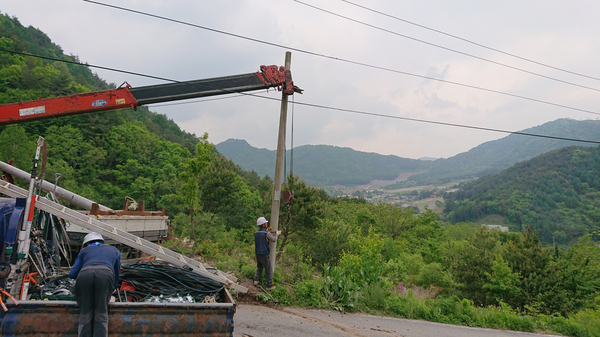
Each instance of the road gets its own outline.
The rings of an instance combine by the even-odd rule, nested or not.
[[[239,305],[234,318],[234,337],[269,337],[273,336],[296,337],[312,336],[319,337],[324,336],[381,337],[399,336],[408,337],[439,336],[450,337],[511,337],[544,336],[549,335],[467,327],[413,320],[382,317],[360,314],[342,314],[338,312],[292,308],[281,308],[275,309],[267,307],[250,305]]]

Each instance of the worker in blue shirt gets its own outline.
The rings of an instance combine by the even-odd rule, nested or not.
[[[107,308],[111,295],[118,284],[120,272],[120,252],[114,247],[103,244],[104,240],[100,234],[93,232],[86,235],[83,241],[83,246],[69,274],[69,278],[76,279],[75,292],[77,302],[81,310],[78,325],[78,336],[108,336],[108,313]]]
[[[257,218],[257,225],[260,228],[254,233],[255,237],[255,252],[257,264],[257,269],[254,278],[254,286],[258,285],[263,269],[265,269],[265,273],[267,284],[267,290],[272,290],[277,287],[272,284],[273,272],[270,261],[270,256],[269,242],[276,242],[278,237],[281,233],[280,229],[274,236],[268,229],[268,221],[263,217]]]

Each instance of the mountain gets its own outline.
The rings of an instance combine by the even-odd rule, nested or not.
[[[391,155],[383,155],[356,151],[352,149],[325,145],[304,145],[293,149],[293,172],[298,175],[308,183],[316,186],[349,185],[365,184],[375,179],[382,180],[394,180],[401,172],[413,172],[427,169],[430,162],[404,158]],[[230,139],[216,145],[217,150],[224,156],[231,159],[246,170],[252,170],[261,175],[274,176],[276,151],[272,150],[254,148],[244,140]],[[289,149],[286,153],[286,167],[289,172],[292,154]]]
[[[480,177],[486,174],[496,173],[517,163],[528,160],[546,152],[569,146],[593,146],[595,145],[578,142],[535,137],[512,134],[501,139],[484,143],[470,150],[447,159],[439,159],[433,162],[429,172],[411,176],[410,180],[420,183],[443,182],[459,179]],[[587,140],[600,141],[600,120],[586,120],[580,121],[569,119],[560,119],[538,126],[524,130],[520,132],[535,134]]]
[[[528,225],[537,232],[541,240],[546,244],[572,244],[578,237],[600,229],[600,147],[578,147],[572,146],[549,152],[527,161],[519,163],[508,169],[497,174],[487,175],[477,180],[464,184],[459,191],[447,194],[444,198],[446,203],[444,214],[452,222],[477,221],[489,215],[499,215],[505,218],[512,230],[523,231]]]

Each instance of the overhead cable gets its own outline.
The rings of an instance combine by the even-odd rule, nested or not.
[[[0,51],[18,55],[27,56],[43,59],[71,64],[78,65],[105,70],[133,75],[150,78],[172,82],[179,83],[181,82],[170,79],[138,73],[124,70],[106,67],[84,63],[74,61],[70,60],[66,60],[52,57],[38,55],[22,52],[0,48]]]
[[[346,112],[365,115],[403,120],[419,122],[464,128],[521,135],[528,136],[571,141],[600,144],[600,141],[595,141],[567,138],[527,133],[516,131],[510,131],[504,130],[450,123],[411,118],[354,110],[334,107],[330,107],[323,105],[293,101],[292,104],[295,104],[324,109]],[[41,56],[8,50],[0,48],[0,51],[22,55],[46,59],[89,67],[99,68],[112,71],[125,73],[150,78],[158,78],[154,76],[138,73],[120,70],[112,68],[100,66],[96,66],[73,61],[69,61],[55,58]],[[244,93],[240,92],[239,95],[248,96],[278,101],[282,99],[258,95],[250,93]],[[171,82],[180,82],[175,80],[164,78],[159,78]],[[538,101],[543,103],[555,105],[555,104],[543,101]],[[579,110],[579,109],[565,106],[563,107]],[[585,111],[594,114],[600,114],[589,111]],[[203,100],[203,102],[208,100]]]
[[[346,0],[340,0],[349,4],[384,16],[400,21],[425,29],[439,33],[471,44],[509,56],[529,62],[542,66],[567,73],[587,78],[596,80],[600,80],[600,78],[587,75],[571,71],[561,68],[553,66],[514,54],[481,44],[465,38],[423,25],[388,14],[362,5]]]
[[[331,15],[363,25],[378,30],[401,37],[438,48],[456,53],[494,64],[515,70],[547,79],[562,83],[600,92],[600,89],[587,86],[559,79],[534,72],[506,64],[481,57],[454,49],[446,47],[409,36],[383,28],[358,20],[306,3],[298,0],[294,0],[295,2]]]
[[[121,10],[152,17],[193,27],[210,31],[242,39],[302,53],[356,65],[405,75],[420,78],[446,83],[478,90],[485,91],[546,104],[582,112],[589,113],[596,115],[600,115],[600,113],[589,110],[567,106],[538,99],[531,98],[515,94],[500,91],[457,82],[416,74],[384,67],[336,57],[287,46],[275,43],[257,39],[244,36],[219,30],[186,22],[135,10],[90,0],[84,0],[82,1]]]
[[[417,122],[440,125],[464,128],[478,130],[511,134],[551,139],[571,141],[595,144],[600,144],[600,141],[585,140],[579,139],[555,136],[544,135],[517,131],[513,131],[467,125],[463,124],[442,122],[406,117],[397,116],[371,112],[327,106],[317,104],[292,101],[293,104],[322,109],[345,112],[350,113],[371,116]],[[271,100],[280,101],[280,99],[248,93],[242,93],[245,95]]]

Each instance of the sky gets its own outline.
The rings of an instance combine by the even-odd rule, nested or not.
[[[77,0],[0,0],[0,12],[16,17],[23,25],[37,28],[44,32],[68,54],[77,55],[82,62],[181,81],[250,73],[259,70],[260,65],[283,65],[286,51],[292,49],[291,71],[295,85],[303,89],[305,94],[290,97],[290,101],[334,108],[326,109],[291,103],[288,108],[287,148],[294,146],[323,144],[415,159],[423,157],[446,158],[466,151],[482,143],[501,138],[507,134],[352,113],[344,110],[513,131],[519,131],[561,118],[596,119],[600,117],[600,45],[598,38],[600,5],[599,1],[517,0],[491,1],[467,0],[448,1],[442,0],[351,0],[219,0],[97,0],[101,2],[176,20],[248,38],[242,38]],[[207,132],[212,143],[217,144],[230,138],[243,139],[255,147],[275,150],[277,142],[280,102],[246,95],[232,95],[148,106],[150,110],[166,115],[186,131],[199,136]],[[134,87],[165,83],[154,79],[92,68],[102,78],[117,85],[127,82]],[[404,20],[502,51],[498,52],[402,21]],[[279,100],[282,94],[271,89],[252,93]],[[419,42],[414,39],[441,46],[445,49]],[[511,56],[507,53],[537,62],[531,62]],[[478,90],[463,85],[488,89]],[[579,111],[556,105],[589,111]],[[576,75],[563,70],[595,78]]]

